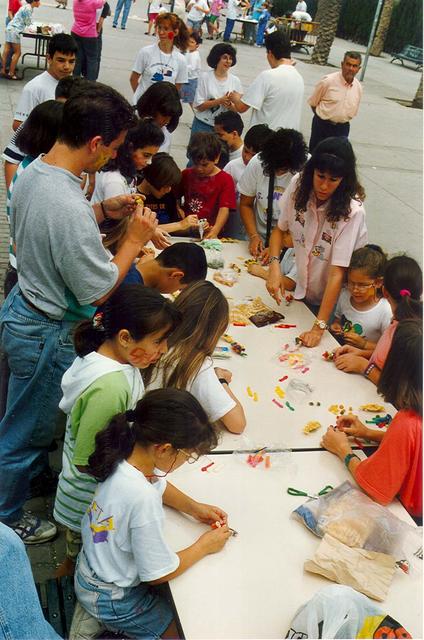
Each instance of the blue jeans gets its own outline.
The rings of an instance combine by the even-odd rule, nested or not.
[[[146,640],[159,640],[172,621],[173,615],[171,607],[156,587],[143,583],[133,587],[119,587],[112,583],[106,583],[101,580],[88,565],[84,552],[83,550],[78,557],[74,581],[75,593],[80,603],[85,610],[110,630],[124,634],[129,637]]]
[[[71,334],[74,323],[53,320],[34,310],[24,299],[17,284],[9,294],[0,312],[0,344],[8,360],[10,375],[5,415],[0,423],[0,521],[11,524],[19,519],[28,491],[31,472],[52,442],[59,413],[58,405],[62,395],[60,380],[75,358]]]
[[[132,2],[132,0],[118,0],[113,20],[113,26],[117,26],[122,8],[124,9],[121,21],[121,28],[125,28],[130,11]]]
[[[11,640],[19,638],[21,640],[32,640],[36,638],[47,640],[61,640],[44,618],[36,590],[28,557],[24,545],[18,536],[8,527],[0,522],[0,583],[1,587],[0,610],[0,640]]]
[[[224,42],[226,42],[230,41],[230,37],[235,24],[235,20],[227,18],[226,21],[225,29],[223,37]]]
[[[189,19],[187,19],[187,23],[190,28],[194,31],[198,31],[200,33],[202,28],[202,24],[203,20],[195,21],[193,21]]]
[[[259,21],[257,30],[256,43],[258,45],[263,46],[264,42],[264,38],[266,29],[267,28],[268,20],[262,20],[264,21]]]
[[[76,62],[73,74],[76,77],[83,76],[89,80],[95,81],[97,77],[98,62],[97,58],[98,42],[98,37],[82,37],[72,32],[71,33],[77,44],[78,48],[76,56]]]

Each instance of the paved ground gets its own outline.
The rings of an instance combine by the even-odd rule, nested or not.
[[[367,192],[366,207],[370,240],[380,244],[390,253],[407,252],[422,263],[422,112],[405,106],[402,102],[412,100],[420,79],[419,73],[410,68],[403,68],[398,64],[389,64],[390,58],[385,56],[378,59],[370,58],[364,82],[364,95],[359,115],[353,121],[350,138],[357,155],[361,180]],[[131,91],[128,80],[132,64],[139,48],[155,41],[144,34],[147,0],[136,0],[125,32],[113,29],[111,19],[106,21],[103,38],[103,56],[100,80],[112,85],[130,99]],[[329,67],[320,67],[308,64],[309,55],[295,53],[299,70],[305,81],[307,97],[319,78],[339,64],[345,50],[352,49],[364,51],[363,47],[336,38],[332,48]],[[0,142],[3,148],[9,138],[13,112],[23,84],[0,79]],[[261,71],[267,67],[265,51],[238,43],[238,63],[235,70],[245,87]],[[63,558],[63,534],[55,543],[30,549],[30,554],[37,579],[44,579],[52,574],[54,566]],[[185,152],[192,116],[191,111],[186,105],[180,126],[173,136],[172,154],[182,168],[185,164]],[[35,10],[35,19],[48,22],[61,22],[68,30],[72,22],[72,10],[59,10],[50,2]],[[3,272],[6,262],[8,233],[4,216],[5,202],[4,183],[0,179],[0,280],[3,281]],[[308,140],[312,113],[305,101],[302,117],[301,129]],[[50,503],[40,500],[30,503],[34,510],[50,510]],[[212,43],[205,41],[200,49],[204,61]],[[6,0],[0,0],[0,14],[5,15]],[[250,118],[248,112],[244,118],[247,126]],[[25,77],[30,80],[32,71]]]

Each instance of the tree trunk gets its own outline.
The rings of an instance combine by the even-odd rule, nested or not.
[[[341,9],[342,0],[320,0],[318,12],[321,17],[317,37],[317,41],[312,53],[311,62],[315,64],[323,65],[327,64],[330,51],[336,32]]]
[[[378,57],[382,53],[385,41],[386,36],[389,28],[394,5],[394,0],[385,0],[383,6],[380,17],[377,30],[370,51],[370,55]]]
[[[323,0],[318,0],[317,12],[316,13],[314,18],[314,22],[318,22],[319,23],[321,21],[323,14],[322,8],[323,4]],[[324,1],[324,6],[325,4],[325,0]]]
[[[412,102],[412,107],[416,108],[423,109],[423,73],[421,73],[421,80],[414,98]]]

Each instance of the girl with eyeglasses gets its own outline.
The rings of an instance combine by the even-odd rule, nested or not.
[[[386,261],[386,256],[378,245],[368,245],[353,252],[348,271],[347,282],[347,287],[342,289],[335,311],[335,319],[330,328],[332,333],[343,343],[349,344],[364,349],[374,349],[378,340],[391,322],[392,312],[388,300],[382,296],[381,289]]]
[[[179,638],[170,605],[156,586],[177,577],[206,555],[220,551],[231,535],[225,511],[216,506],[199,503],[183,493],[167,481],[168,474],[187,462],[195,462],[199,456],[208,453],[217,443],[216,433],[198,401],[187,391],[167,388],[149,392],[137,404],[135,409],[115,416],[108,426],[96,436],[95,452],[89,457],[88,470],[99,482],[98,490],[82,521],[83,547],[78,559],[75,580],[75,593],[83,608],[110,630],[131,638]],[[185,549],[175,552],[168,545],[163,532],[164,504],[190,516],[210,526],[195,542]],[[221,527],[211,530],[210,525],[220,521]]]

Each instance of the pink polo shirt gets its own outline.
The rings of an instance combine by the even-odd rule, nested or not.
[[[305,299],[309,304],[320,305],[327,282],[329,267],[333,265],[348,268],[353,250],[364,246],[367,242],[367,230],[365,222],[365,209],[360,201],[352,199],[350,203],[351,211],[348,217],[337,222],[331,222],[326,219],[327,203],[317,208],[315,196],[312,194],[307,204],[307,209],[305,213],[297,212],[294,205],[294,193],[300,176],[296,173],[279,202],[280,212],[278,227],[283,231],[290,231],[295,251],[297,271],[297,281],[294,297],[298,299]]]
[[[369,361],[369,362],[375,364],[381,371],[383,368],[386,360],[391,347],[394,335],[396,329],[398,324],[397,320],[393,319],[391,323],[385,330],[378,341]]]
[[[351,84],[347,83],[343,77],[342,72],[340,71],[325,76],[318,82],[311,97],[307,100],[310,106],[315,108],[317,115],[322,119],[331,121],[334,123],[345,123],[349,121],[357,114],[362,94],[362,85],[355,77]]]
[[[92,38],[97,38],[98,35],[96,27],[96,11],[103,7],[105,0],[74,0],[73,5],[74,22],[72,27],[71,32],[81,37]]]

